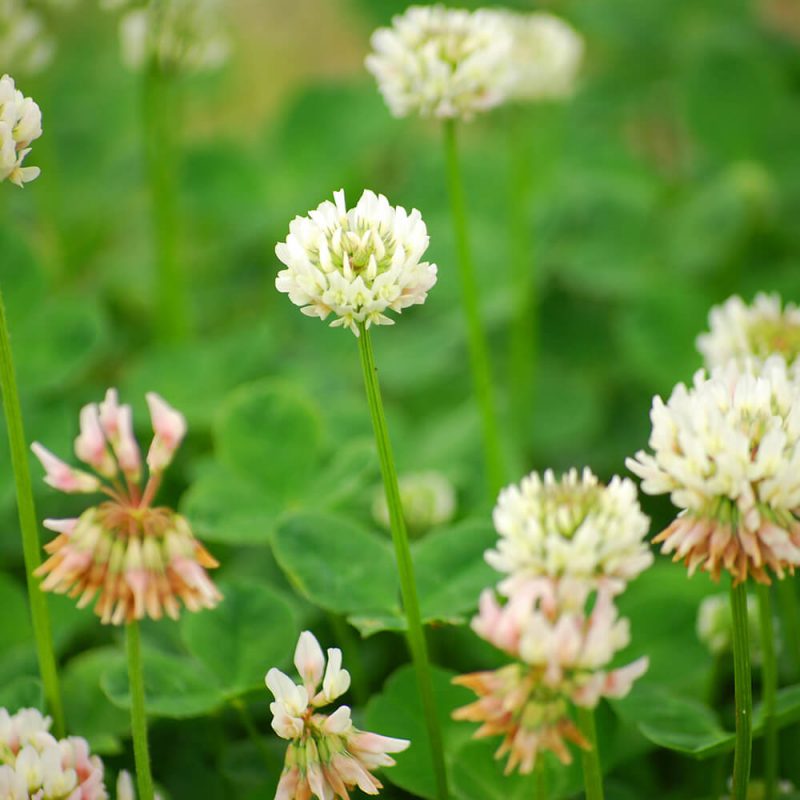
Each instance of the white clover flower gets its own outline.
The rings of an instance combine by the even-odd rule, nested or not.
[[[512,580],[503,591],[508,600],[501,606],[492,589],[481,594],[479,614],[473,619],[472,626],[477,634],[513,657],[517,662],[499,669],[460,676],[453,682],[471,689],[478,695],[478,700],[453,712],[454,719],[483,723],[475,737],[502,735],[504,740],[496,756],[510,755],[505,771],[532,772],[541,753],[550,749],[565,765],[573,760],[566,741],[588,749],[589,745],[573,722],[569,713],[570,704],[593,709],[603,697],[621,698],[628,694],[633,684],[648,668],[648,658],[641,658],[623,667],[607,670],[614,656],[630,642],[629,621],[619,616],[608,586],[594,592],[586,583],[539,578]]]
[[[584,54],[584,43],[582,37],[565,21],[549,13],[520,13],[508,11],[497,11],[498,18],[508,29],[512,38],[511,60],[513,77],[508,93],[510,99],[527,100],[554,99],[566,97],[573,93],[577,76]]]
[[[34,180],[40,173],[39,167],[22,167],[23,160],[30,151],[30,143],[42,134],[40,109],[32,99],[23,95],[15,86],[14,80],[9,75],[3,75],[0,79],[0,182],[7,179],[21,187],[24,183]]]
[[[747,305],[739,296],[732,296],[723,305],[713,307],[709,314],[710,331],[699,336],[696,345],[704,358],[706,367],[712,369],[725,366],[729,361],[735,361],[741,368],[750,358],[761,364],[772,355],[781,355],[791,367],[796,365],[800,356],[800,308],[794,303],[787,303],[782,307],[780,295],[759,293],[751,305]]]
[[[359,730],[353,726],[349,707],[343,705],[328,715],[317,710],[333,702],[348,691],[351,677],[342,667],[342,652],[333,647],[327,650],[327,664],[320,645],[312,633],[305,631],[300,635],[295,652],[294,664],[304,684],[299,685],[278,669],[270,668],[265,680],[275,699],[270,708],[273,715],[272,727],[280,737],[289,740],[284,767],[276,793],[276,800],[289,800],[319,798],[349,800],[348,790],[357,786],[365,794],[376,795],[383,786],[372,773],[375,768],[392,766],[395,762],[388,754],[404,751],[410,742]]]
[[[517,485],[507,486],[500,494],[493,515],[495,527],[500,537],[495,550],[486,551],[486,561],[497,570],[512,575],[543,576],[590,581],[609,581],[620,590],[653,562],[652,555],[644,539],[649,527],[649,519],[641,512],[634,482],[614,476],[608,486],[602,485],[589,469],[585,468],[581,474],[574,468],[557,480],[552,470],[547,470],[542,477],[534,471]]]
[[[640,451],[625,463],[642,481],[643,492],[669,495],[682,514],[653,541],[663,542],[662,552],[675,553],[674,560],[685,559],[691,575],[699,566],[717,580],[723,568],[731,573],[736,584],[751,575],[759,582],[769,584],[768,569],[782,578],[787,570],[792,573],[800,560],[800,388],[781,357],[769,358],[760,370],[748,364],[743,372],[733,361],[724,369],[712,371],[711,378],[702,369],[695,374],[693,386],[677,385],[667,403],[655,396],[650,416],[653,427],[649,442],[653,455]]]
[[[512,37],[507,27],[495,13],[481,10],[473,12],[435,5],[410,7],[403,14],[393,18],[392,27],[376,29],[371,38],[373,52],[366,58],[366,67],[376,78],[380,91],[393,115],[400,117],[416,112],[424,116],[468,119],[478,112],[492,108],[504,100],[512,79],[511,59]]]
[[[453,486],[445,476],[437,472],[412,473],[401,475],[399,479],[399,487],[404,519],[411,532],[418,535],[433,527],[449,522],[454,516],[456,508],[456,494]],[[381,487],[376,490],[372,507],[373,519],[385,528],[390,528],[389,512],[384,489]]]
[[[344,191],[334,192],[335,202],[325,201],[306,217],[296,217],[291,223],[288,238],[276,246],[276,255],[286,268],[278,273],[275,284],[304,314],[325,319],[333,313],[336,317],[330,326],[346,326],[358,337],[360,324],[394,324],[385,312],[391,310],[399,313],[406,307],[424,302],[428,291],[436,283],[437,267],[421,260],[429,242],[426,226],[416,208],[409,214],[404,208],[391,206],[385,196],[365,190],[354,209],[346,209]]]
[[[53,38],[47,29],[42,15],[25,0],[0,0],[0,72],[4,69],[13,69],[16,74],[34,74],[46,68],[52,60],[55,49]]]
[[[156,5],[122,0],[105,0],[100,6],[108,10],[123,10],[119,30],[123,64],[133,70],[144,69],[153,58],[164,71],[202,72],[217,69],[225,63],[230,53],[230,42],[223,24],[223,0],[164,0]]]

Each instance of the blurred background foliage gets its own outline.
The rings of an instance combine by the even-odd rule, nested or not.
[[[230,0],[227,19],[235,46],[223,71],[179,79],[170,116],[183,146],[173,165],[180,191],[179,252],[190,280],[191,337],[165,346],[153,335],[154,254],[144,167],[141,78],[120,66],[116,20],[87,1],[49,12],[58,45],[54,63],[31,76],[0,62],[43,109],[45,131],[27,162],[43,167],[35,185],[0,193],[0,280],[6,295],[29,436],[65,456],[70,452],[80,406],[117,384],[146,436],[143,394],[152,388],[187,414],[191,430],[162,499],[179,504],[221,561],[226,601],[216,613],[145,627],[155,775],[171,798],[271,798],[281,765],[282,745],[272,736],[248,739],[248,727],[269,733],[263,674],[270,665],[287,665],[300,626],[313,626],[322,642],[342,642],[355,679],[353,705],[367,721],[389,735],[422,734],[409,671],[392,671],[405,661],[388,542],[370,517],[379,480],[353,337],[304,317],[274,289],[274,243],[286,236],[288,222],[343,187],[353,201],[366,186],[423,213],[440,279],[426,303],[374,336],[400,472],[438,469],[455,484],[458,520],[416,543],[423,611],[434,622],[433,651],[444,670],[466,671],[501,662],[463,626],[482,587],[494,581],[480,554],[493,538],[483,487],[477,413],[472,403],[443,171],[441,132],[433,121],[391,119],[362,64],[371,31],[408,5],[398,0]],[[800,8],[794,0],[556,0],[534,6],[563,15],[587,38],[587,61],[577,96],[567,104],[498,110],[463,127],[462,148],[484,317],[490,335],[512,479],[534,468],[590,465],[603,478],[624,470],[623,459],[647,443],[650,401],[701,366],[693,344],[713,303],[772,289],[797,301],[800,264]],[[714,588],[704,575],[687,581],[683,570],[660,562],[623,597],[633,628],[632,651],[650,653],[653,668],[630,698],[600,715],[609,798],[706,798],[726,773],[725,760],[693,762],[679,751],[706,756],[726,749],[731,710],[709,694],[731,679],[696,640],[696,604]],[[72,724],[117,766],[129,762],[125,680],[117,634],[60,599],[52,600]],[[524,219],[530,244],[527,256],[539,301],[539,347],[534,396],[523,418],[512,420],[509,408],[509,320],[518,290],[510,281],[509,192],[515,176],[510,143],[520,129],[533,185]],[[0,703],[36,703],[35,663],[29,637],[10,466],[4,451],[0,460],[0,554]],[[448,724],[448,752],[458,796],[466,800],[533,796],[530,780],[501,781],[490,744],[469,742],[470,726]],[[430,796],[431,775],[401,756],[388,797]],[[63,516],[80,507],[37,486],[40,516]],[[550,766],[553,797],[577,792],[581,774]],[[657,531],[669,518],[665,502],[643,499]],[[441,698],[450,708],[466,699],[441,672]],[[786,728],[780,740],[787,756],[800,745],[800,737]],[[800,782],[800,765],[784,758],[786,776]],[[798,716],[796,698],[786,696],[786,721]],[[525,0],[503,4],[533,10]]]

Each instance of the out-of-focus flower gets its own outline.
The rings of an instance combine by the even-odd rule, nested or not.
[[[718,656],[732,651],[733,619],[729,599],[725,593],[706,596],[699,606],[696,624],[697,637],[712,655]],[[761,661],[759,609],[757,599],[751,595],[747,595],[747,613],[751,661],[757,664]]]
[[[0,79],[0,182],[7,179],[21,187],[24,183],[34,180],[40,173],[39,167],[22,167],[23,160],[30,151],[30,143],[42,135],[41,113],[37,104],[30,98],[25,96],[15,88],[14,80],[9,75],[3,75]]]
[[[584,53],[584,43],[582,37],[565,21],[551,14],[542,12],[522,13],[507,11],[495,11],[501,22],[507,27],[512,39],[512,47],[510,55],[513,78],[508,91],[509,99],[534,100],[563,98],[572,94]]]
[[[477,112],[492,108],[504,100],[513,79],[511,63],[512,36],[507,26],[496,13],[483,10],[473,12],[434,5],[409,7],[402,15],[394,17],[390,28],[380,28],[373,33],[371,40],[373,52],[366,58],[366,67],[376,78],[380,90],[392,114],[401,117],[413,113],[440,118],[470,118]]]
[[[361,731],[353,726],[348,706],[341,706],[330,714],[319,713],[319,709],[335,701],[349,689],[350,674],[342,668],[342,655],[339,649],[327,649],[327,664],[321,648],[314,635],[306,631],[301,634],[295,653],[295,665],[303,683],[299,685],[278,669],[270,669],[266,676],[266,684],[276,700],[269,706],[273,716],[272,727],[280,737],[289,740],[284,767],[276,793],[276,800],[309,800],[312,796],[322,800],[349,799],[348,791],[357,786],[363,793],[377,795],[383,786],[372,773],[376,768],[392,766],[396,762],[387,754],[401,752],[409,746],[409,741]]]
[[[120,39],[123,62],[132,70],[143,69],[154,60],[162,70],[197,72],[212,70],[221,67],[229,57],[230,43],[224,28],[222,0],[162,0],[157,3],[143,4],[134,0],[105,0],[100,6],[109,10],[124,10],[120,22]]]
[[[148,616],[157,620],[164,614],[177,619],[180,599],[189,611],[215,607],[222,597],[205,571],[218,564],[195,538],[186,519],[166,507],[152,505],[165,470],[181,442],[186,429],[184,418],[155,394],[147,394],[155,435],[148,455],[149,477],[141,487],[141,455],[132,431],[131,407],[118,404],[116,389],[109,389],[103,403],[86,405],[80,414],[81,428],[75,443],[75,453],[95,474],[70,467],[36,442],[31,447],[45,468],[47,484],[67,493],[105,493],[109,500],[91,507],[75,519],[45,520],[46,527],[60,534],[45,547],[51,556],[36,572],[44,590],[78,597],[78,607],[85,607],[100,593],[94,609],[104,623],[121,624]]]
[[[506,774],[517,768],[524,774],[534,770],[537,756],[549,749],[565,764],[572,760],[567,741],[585,748],[589,746],[570,717],[571,704],[593,709],[603,697],[623,697],[629,692],[634,681],[647,670],[648,660],[641,658],[624,667],[612,670],[605,669],[616,653],[628,645],[630,637],[628,620],[619,618],[612,594],[606,587],[593,592],[585,582],[541,579],[512,579],[505,587],[508,599],[504,605],[499,604],[493,590],[487,590],[481,595],[480,612],[471,625],[477,634],[513,657],[518,662],[497,670],[460,676],[454,682],[472,689],[480,697],[477,701],[454,712],[453,718],[483,723],[474,736],[481,737],[500,735],[504,737],[497,756],[509,755]]]
[[[445,476],[437,472],[403,474],[399,479],[399,486],[404,519],[412,534],[419,535],[431,528],[448,522],[453,518],[456,508],[456,495],[453,486]],[[376,490],[372,510],[374,519],[387,530],[390,526],[389,512],[384,490],[380,487]]]
[[[399,313],[406,307],[424,302],[428,291],[436,283],[437,267],[421,260],[429,242],[426,226],[416,208],[409,214],[404,208],[391,206],[386,197],[366,190],[354,208],[347,210],[343,191],[334,192],[334,202],[325,201],[306,217],[296,217],[291,223],[288,238],[276,246],[276,256],[287,267],[278,273],[275,284],[304,314],[325,319],[333,313],[336,317],[330,326],[346,326],[358,337],[360,324],[394,324],[385,312],[391,310]]]
[[[767,794],[766,784],[762,781],[756,780],[752,780],[748,786],[746,800],[766,800]],[[777,783],[777,796],[793,796],[795,792],[795,786],[791,781],[785,780],[779,780]],[[732,800],[731,795],[724,795],[721,800]],[[732,779],[729,780],[728,790],[732,789]]]
[[[782,356],[790,367],[796,364],[800,355],[800,308],[792,302],[782,306],[780,295],[759,293],[751,305],[747,305],[740,296],[732,296],[722,305],[713,307],[709,314],[710,331],[699,336],[697,340],[698,351],[703,355],[707,369],[723,367],[732,361],[741,367],[748,363],[762,363],[774,355]]]
[[[31,7],[27,0],[0,0],[0,72],[6,69],[13,70],[17,74],[34,74],[46,68],[51,62],[55,49],[53,38],[47,29],[43,18],[39,12]]]
[[[511,575],[565,577],[593,582],[605,581],[620,590],[653,562],[652,555],[644,539],[649,527],[649,519],[641,512],[634,483],[616,476],[604,487],[587,467],[580,474],[575,468],[557,479],[550,469],[542,477],[534,471],[519,484],[507,487],[500,494],[493,515],[494,523],[500,537],[496,549],[486,552],[486,561],[497,570]]]
[[[9,800],[106,800],[107,795],[103,781],[104,771],[102,761],[96,756],[91,755],[88,744],[84,739],[77,737],[56,740],[49,732],[51,720],[34,709],[23,709],[12,716],[5,708],[0,708],[0,799]]]
[[[699,566],[717,580],[723,568],[731,573],[736,585],[751,575],[760,583],[770,584],[769,570],[781,578],[800,562],[800,391],[782,358],[772,357],[759,369],[747,366],[743,372],[734,362],[708,377],[702,369],[696,373],[691,389],[679,383],[666,404],[655,396],[651,413],[652,431],[649,442],[653,455],[640,451],[625,464],[642,479],[642,490],[650,494],[668,494],[681,512],[676,520],[653,540],[662,543],[662,552],[675,554],[674,560],[684,559],[691,575]]]

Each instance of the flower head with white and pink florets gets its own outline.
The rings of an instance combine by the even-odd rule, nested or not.
[[[154,435],[145,460],[147,467],[146,481],[139,445],[134,437],[131,406],[119,404],[116,390],[109,389],[102,403],[85,405],[80,414],[80,432],[74,447],[76,456],[92,469],[92,473],[69,466],[37,442],[31,447],[46,470],[45,482],[64,493],[103,493],[108,499],[87,509],[78,518],[45,520],[45,526],[59,535],[45,547],[51,556],[36,572],[45,590],[77,597],[80,608],[96,600],[95,611],[104,623],[121,624],[143,618],[179,617],[180,600],[189,611],[215,607],[222,597],[205,571],[218,564],[194,536],[187,520],[168,507],[153,505],[165,471],[187,431],[184,417],[153,392],[147,395]]]
[[[409,746],[409,741],[362,731],[353,726],[349,706],[341,706],[328,715],[319,711],[346,693],[350,685],[350,675],[342,666],[342,652],[337,648],[328,648],[327,661],[321,647],[312,633],[305,631],[299,637],[293,661],[303,683],[297,684],[288,676],[276,668],[269,669],[265,683],[276,699],[269,705],[273,716],[272,727],[279,736],[289,741],[284,768],[276,793],[276,800],[309,800],[312,796],[322,800],[349,799],[349,791],[356,787],[366,794],[376,795],[383,786],[373,773],[376,768],[393,766],[395,762],[388,754],[401,752]]]

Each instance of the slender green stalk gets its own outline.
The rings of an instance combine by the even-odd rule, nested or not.
[[[590,709],[578,708],[579,725],[582,733],[590,745],[590,749],[582,751],[582,761],[584,777],[585,794],[586,800],[603,800],[604,795],[602,773],[597,737],[594,711]]]
[[[777,589],[780,603],[783,628],[786,638],[786,643],[790,656],[789,661],[793,667],[791,676],[794,680],[800,676],[800,612],[798,605],[797,591],[795,580],[790,578],[777,581]]]
[[[508,211],[510,234],[511,280],[514,307],[509,340],[509,381],[511,408],[514,430],[528,432],[533,418],[534,385],[538,352],[538,303],[533,244],[531,240],[528,210],[532,186],[532,168],[529,150],[530,145],[521,109],[511,107],[509,125],[510,174],[509,185],[510,206]],[[520,437],[521,444],[527,444],[527,437]]]
[[[733,620],[733,648],[735,691],[736,725],[736,737],[731,800],[746,800],[749,782],[752,752],[752,693],[747,608],[747,595],[746,582],[742,582],[737,586],[731,588],[730,598]]]
[[[237,712],[243,727],[252,743],[259,751],[267,764],[268,768],[272,769],[272,760],[270,751],[265,742],[263,737],[258,730],[253,720],[251,713],[241,698],[235,698],[230,701],[232,706]]]
[[[154,800],[154,787],[150,764],[145,703],[143,667],[141,652],[141,639],[138,621],[129,622],[126,628],[126,637],[131,705],[131,718],[134,754],[139,794],[139,800]]]
[[[764,768],[765,800],[775,800],[777,793],[778,765],[778,737],[776,711],[778,676],[771,599],[769,586],[757,584],[759,604],[762,662],[762,682],[764,725]]]
[[[66,734],[63,706],[52,635],[52,630],[46,597],[40,588],[33,572],[41,565],[41,548],[29,468],[28,453],[12,351],[3,297],[0,291],[0,388],[2,392],[12,466],[15,480],[18,514],[22,539],[30,608],[39,668],[48,709],[52,717],[55,735],[60,738]]]
[[[183,266],[178,256],[178,190],[176,178],[177,172],[178,148],[176,144],[177,108],[172,76],[164,71],[154,54],[150,59],[143,76],[143,120],[149,189],[151,197],[151,211],[156,261],[156,329],[161,341],[174,342],[184,340],[188,334],[189,322],[187,285]],[[151,1],[149,11],[151,19],[151,35],[153,39],[158,35],[162,10],[160,2]]]
[[[426,639],[421,617],[408,536],[403,515],[397,476],[383,405],[378,376],[369,329],[362,323],[360,327],[359,348],[365,386],[377,447],[390,519],[390,525],[397,563],[404,609],[407,622],[407,637],[416,673],[424,717],[429,738],[437,789],[437,799],[446,800],[449,796],[441,730],[437,715]]]
[[[448,187],[453,221],[463,307],[467,328],[469,351],[474,393],[480,410],[486,473],[490,493],[493,499],[506,480],[493,386],[489,350],[483,327],[479,305],[477,285],[469,240],[465,195],[458,155],[455,120],[447,120],[444,124],[444,137]]]
[[[544,754],[539,754],[539,762],[535,768],[536,782],[535,796],[536,800],[548,800],[547,777],[547,767],[544,758]]]

